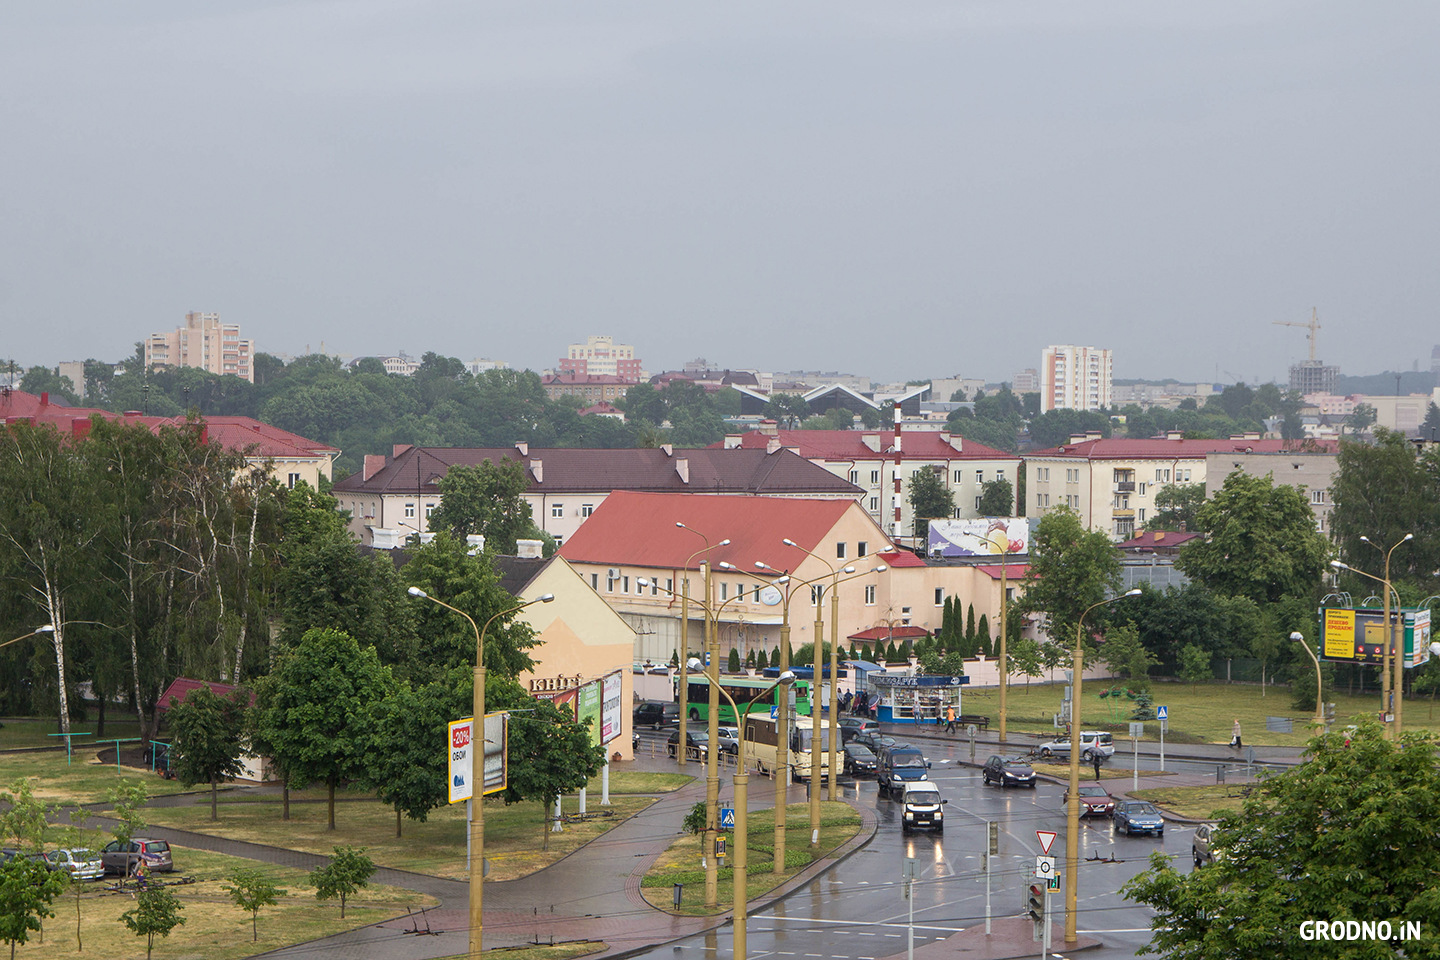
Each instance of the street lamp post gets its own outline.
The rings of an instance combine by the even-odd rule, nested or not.
[[[707,762],[706,819],[705,841],[707,845],[705,864],[705,904],[712,907],[718,899],[718,867],[714,859],[713,846],[718,833],[718,773],[716,751],[713,747],[718,737],[719,681],[718,652],[716,648],[718,625],[710,615],[705,622],[704,649],[708,663],[706,672],[710,682],[708,705],[708,736],[712,747],[708,752]],[[706,594],[702,609],[709,613],[713,598],[711,592],[711,564],[708,558],[704,561],[704,589]],[[688,709],[688,679],[686,683],[687,695],[681,705],[681,744],[684,745],[685,725]],[[705,553],[711,548],[707,535],[677,520],[676,526],[701,537],[706,543]],[[727,538],[715,544],[715,548],[726,546],[732,541]],[[683,754],[683,750],[677,750],[677,755]]]
[[[1305,641],[1303,636],[1299,631],[1290,633],[1290,640],[1300,643],[1312,660],[1315,667],[1317,687],[1316,694],[1316,705],[1314,723],[1317,728],[1323,731],[1325,724],[1323,697],[1323,681],[1320,664],[1317,656]]]
[[[688,556],[681,572],[682,600],[681,641],[682,651],[676,660],[681,667],[688,661],[690,654],[688,647],[688,633],[690,593],[689,588],[689,564],[697,557],[714,549],[728,545],[731,541],[727,538],[712,546],[707,535],[676,520],[676,527],[698,535],[706,545]],[[685,743],[688,725],[688,686],[682,676],[682,682],[679,717],[679,737],[681,743]],[[706,603],[710,601],[710,566],[708,559],[701,563]],[[686,760],[683,749],[677,752],[677,764],[683,772]],[[702,646],[706,640],[702,635]]]
[[[794,672],[784,671],[777,680],[750,700],[744,713],[740,711],[733,697],[725,690],[720,691],[730,703],[737,717],[741,718],[741,741],[738,760],[733,778],[735,794],[736,822],[736,840],[732,868],[732,908],[734,928],[732,956],[741,960],[747,958],[748,880],[748,769],[744,760],[743,743],[744,718],[755,702],[778,686],[791,684],[795,678]],[[702,666],[699,660],[691,659],[686,666],[692,670]],[[708,749],[710,755],[718,752],[713,740]],[[784,807],[777,809],[777,816],[783,815]]]
[[[476,642],[472,705],[474,728],[472,732],[472,756],[479,775],[472,771],[473,813],[469,826],[471,853],[469,876],[469,955],[472,960],[480,960],[483,940],[484,767],[485,681],[486,671],[483,662],[484,637],[490,625],[498,618],[518,611],[536,603],[547,603],[554,600],[554,594],[547,594],[500,611],[490,617],[480,629],[468,613],[430,595],[419,587],[411,586],[407,591],[410,596],[431,601],[464,617],[474,630]]]
[[[1004,745],[1007,735],[1008,641],[1008,628],[1007,613],[1008,603],[1007,562],[1009,551],[1009,538],[1007,529],[1001,559],[1001,586],[1000,637],[998,667],[999,691],[999,744]]]
[[[1383,553],[1385,557],[1383,577],[1377,577],[1337,560],[1331,562],[1332,567],[1353,571],[1383,584],[1383,619],[1386,635],[1382,659],[1382,705],[1381,718],[1389,738],[1397,740],[1402,729],[1404,651],[1403,646],[1403,613],[1396,593],[1396,624],[1392,625],[1390,619],[1390,598],[1394,589],[1390,577],[1390,562],[1394,549],[1414,538],[1413,533],[1408,533],[1387,550],[1363,535],[1358,539]]]
[[[841,765],[839,756],[840,748],[838,698],[839,603],[838,598],[838,584],[873,574],[883,573],[889,568],[882,564],[869,570],[843,577],[838,577],[832,582],[831,597],[831,632],[829,709],[829,762],[827,799],[834,800],[838,798],[838,777]],[[855,569],[852,565],[841,572],[849,573]]]
[[[13,639],[0,643],[0,648],[43,633],[53,633],[55,628],[53,624],[46,624],[36,628],[29,632]]]
[[[1092,604],[1083,611],[1078,620],[1073,658],[1071,736],[1067,814],[1066,861],[1067,875],[1064,881],[1066,900],[1065,941],[1070,944],[1077,941],[1077,896],[1079,861],[1079,838],[1080,820],[1079,777],[1083,656],[1083,620],[1091,610],[1127,597],[1140,595],[1141,591],[1137,588],[1120,595]]]

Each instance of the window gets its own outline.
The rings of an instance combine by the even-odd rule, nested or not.
[[[746,591],[745,584],[742,582],[736,584],[736,595],[740,600],[744,600]]]
[[[588,518],[593,514],[594,508],[594,504],[582,504],[581,513],[582,518]]]
[[[953,511],[953,519],[962,519],[962,512],[961,508],[957,506]]]
[[[719,599],[724,602],[727,598],[728,584],[722,580],[719,585],[720,596]]]
[[[982,499],[982,497],[978,496],[975,499],[975,509],[977,512],[980,510]]]
[[[1066,482],[1074,483],[1078,483],[1080,478],[1079,477],[1080,472],[1079,468],[1067,468],[1066,473]]]
[[[428,503],[424,505],[424,518],[429,519],[436,507],[436,504],[432,503]]]
[[[1005,480],[1005,471],[1002,469],[997,469],[996,474],[996,480]]]
[[[848,481],[853,484],[858,484],[859,480],[859,473],[858,469],[851,469],[848,473]]]
[[[1317,505],[1325,503],[1325,490],[1312,490],[1310,497],[1310,502]]]
[[[630,577],[627,575],[622,578],[622,586],[621,593],[630,593]]]
[[[596,590],[598,593],[598,573],[591,573],[590,578],[592,590]]]
[[[880,470],[871,470],[870,483],[873,485],[880,483]]]
[[[614,590],[615,579],[613,575],[607,575],[606,586],[607,592],[613,592]]]
[[[957,485],[963,482],[963,469],[957,469],[953,471],[952,482]]]
[[[846,559],[846,542],[837,542],[836,547],[836,555],[837,559]]]
[[[975,480],[976,484],[983,484],[984,480],[984,470],[975,470]]]
[[[878,512],[879,508],[879,498],[875,496],[869,497],[869,510],[872,512]]]
[[[1167,469],[1161,469],[1157,468],[1155,472],[1155,483],[1168,483],[1170,479],[1170,471]]]
[[[413,519],[416,515],[416,507],[414,503],[406,503],[404,506],[404,517],[408,519]]]
[[[864,601],[866,606],[874,606],[876,603],[876,585],[866,585],[864,593],[865,600]]]
[[[658,579],[652,579],[650,583],[650,591],[652,596],[658,596],[659,588]]]
[[[934,605],[938,607],[942,607],[945,601],[944,590],[943,588],[937,587],[934,591]]]
[[[1036,504],[1037,508],[1044,508],[1049,506],[1049,495],[1044,493],[1036,493]]]
[[[1146,519],[1146,508],[1140,507],[1137,511],[1137,515],[1136,519],[1138,523],[1144,523]]]
[[[868,555],[868,543],[865,541],[859,541],[857,544],[857,557],[864,557]]]
[[[666,583],[666,589],[667,593],[673,592],[674,588],[673,578],[667,578]]]
[[[1188,468],[1183,471],[1177,472],[1177,480],[1181,480],[1180,475],[1183,473],[1183,482],[1187,483],[1191,482],[1192,474],[1192,470]]]
[[[905,605],[902,609],[902,621],[904,625],[909,626],[911,618],[911,608]]]
[[[810,589],[811,601],[812,604],[818,604],[821,598],[821,587],[818,585],[811,585]]]
[[[288,488],[293,489],[300,482],[301,478],[300,473],[290,472],[287,477],[287,484]]]
[[[1142,481],[1138,483],[1138,494],[1142,496],[1146,495],[1147,487],[1147,483]]]
[[[556,502],[551,505],[551,518],[563,518],[564,512],[563,514],[564,506],[562,502]]]

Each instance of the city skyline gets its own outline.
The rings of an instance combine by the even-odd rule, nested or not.
[[[1344,4],[1209,5],[920,3],[895,11],[862,4],[741,5],[720,11],[641,3],[578,9],[450,2],[337,5],[298,0],[232,10],[152,2],[82,14],[29,5],[0,12],[0,75],[17,94],[0,106],[8,140],[0,168],[13,185],[0,231],[4,352],[25,362],[125,358],[136,343],[194,310],[222,314],[267,353],[422,348],[457,357],[492,357],[537,370],[554,365],[558,347],[600,332],[635,346],[650,370],[677,369],[697,355],[724,366],[856,370],[881,380],[958,374],[999,380],[1036,365],[1047,343],[1087,343],[1113,350],[1115,379],[1277,382],[1310,352],[1301,324],[1319,310],[1318,358],[1349,373],[1427,368],[1439,285],[1431,223],[1437,190],[1427,168],[1440,134],[1428,123],[1440,9],[1416,2],[1375,10]]]

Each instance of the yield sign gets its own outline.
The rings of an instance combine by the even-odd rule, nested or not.
[[[1037,830],[1037,837],[1044,853],[1048,854],[1057,836],[1057,832]]]

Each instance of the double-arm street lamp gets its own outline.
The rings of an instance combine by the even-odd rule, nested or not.
[[[727,537],[712,545],[707,535],[677,520],[675,526],[700,537],[706,545],[690,554],[680,572],[682,609],[681,628],[681,651],[677,661],[682,666],[689,660],[688,633],[690,596],[689,583],[689,564],[697,557],[730,544],[731,540]],[[681,708],[679,714],[679,740],[682,744],[687,742],[688,719],[688,698],[681,698]],[[703,579],[704,601],[707,605],[711,599],[711,565],[708,559],[701,561],[700,569]],[[702,649],[709,651],[708,619],[701,622],[705,623],[705,633],[702,637]],[[677,764],[683,772],[686,759],[684,750],[677,750]],[[711,705],[712,714],[719,704],[717,699]],[[712,728],[710,736],[716,735]]]
[[[795,674],[788,670],[781,673],[778,679],[749,701],[744,712],[739,709],[733,697],[725,690],[719,690],[730,703],[739,722],[740,732],[737,763],[733,779],[735,795],[736,823],[736,841],[732,859],[733,903],[732,907],[734,928],[732,956],[741,960],[747,958],[748,866],[748,769],[744,756],[744,721],[754,703],[779,686],[788,686],[795,680]],[[701,660],[691,658],[687,664],[687,669],[698,672],[702,666]],[[718,752],[713,740],[706,751],[712,755]],[[785,808],[783,804],[776,810],[776,817],[784,817]],[[707,852],[708,859],[714,859],[712,850]]]
[[[1083,624],[1085,617],[1091,610],[1127,597],[1140,595],[1142,591],[1137,588],[1120,595],[1092,604],[1083,611],[1077,622],[1075,645],[1073,653],[1072,701],[1066,851],[1067,875],[1064,881],[1066,901],[1065,941],[1073,944],[1077,939],[1077,896],[1079,861],[1080,799],[1079,794],[1079,775],[1081,728],[1081,704],[1083,657]]]
[[[516,612],[536,603],[548,603],[554,600],[554,594],[546,594],[500,611],[490,617],[481,629],[468,613],[430,595],[418,587],[412,586],[407,589],[410,596],[431,601],[465,618],[474,630],[476,643],[472,706],[473,710],[472,747],[471,754],[474,767],[471,778],[473,795],[472,806],[473,814],[470,822],[469,919],[469,955],[472,960],[480,960],[483,936],[484,768],[485,741],[485,669],[483,661],[484,639],[489,627],[496,619]]]
[[[1397,740],[1402,728],[1404,657],[1403,630],[1403,614],[1400,608],[1399,598],[1390,579],[1390,561],[1394,550],[1414,538],[1413,533],[1408,533],[1387,550],[1363,535],[1358,539],[1383,553],[1385,557],[1383,577],[1377,577],[1337,560],[1331,562],[1331,566],[1339,570],[1347,570],[1383,584],[1383,621],[1385,625],[1386,640],[1383,646],[1382,669],[1382,704],[1381,719],[1385,726],[1387,737]],[[1390,603],[1392,592],[1396,601],[1396,623],[1392,625]]]

